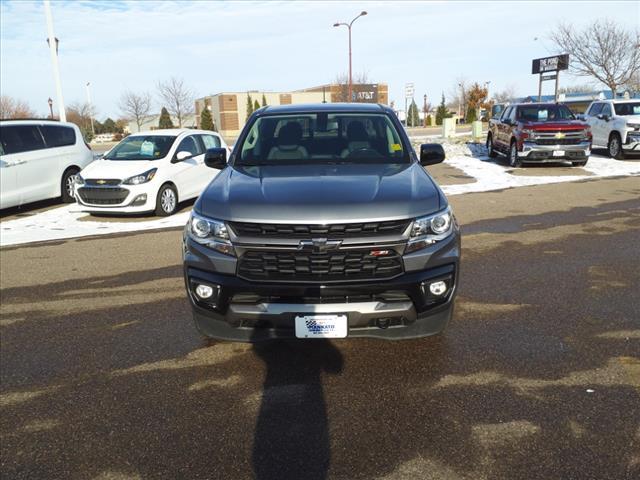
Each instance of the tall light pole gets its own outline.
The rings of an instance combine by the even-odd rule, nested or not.
[[[89,109],[89,113],[92,132],[93,136],[95,136],[95,131],[93,117],[93,110],[90,93],[90,82],[86,83],[87,102]]]
[[[50,112],[50,119],[52,120],[54,119],[53,112],[53,107],[52,109],[53,103],[53,101],[49,96],[48,100],[48,104]]]
[[[59,114],[60,121],[66,122],[66,113],[63,99],[60,76],[58,62],[58,40],[55,36],[53,26],[53,22],[50,4],[50,0],[44,0],[44,6],[48,32],[48,36],[47,40],[49,45],[50,53],[53,69],[54,79],[56,87],[56,92]]]
[[[362,11],[361,13],[348,23],[337,22],[333,25],[334,27],[345,26],[348,28],[349,46],[349,83],[348,88],[349,102],[353,101],[352,94],[352,50],[351,29],[354,22],[359,18],[368,14],[366,11]]]

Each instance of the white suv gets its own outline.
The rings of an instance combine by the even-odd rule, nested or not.
[[[158,216],[171,215],[178,209],[178,202],[197,197],[219,171],[206,167],[204,160],[206,151],[212,148],[224,148],[230,151],[221,136],[215,132],[210,131],[183,129],[167,129],[136,133],[128,136],[97,160],[81,171],[76,177],[76,197],[83,210],[93,213],[138,213],[155,211]]]
[[[593,146],[606,147],[610,156],[617,159],[623,159],[627,153],[635,153],[640,154],[640,100],[613,100],[595,101],[588,108],[584,118],[591,128],[593,137]]]
[[[78,127],[71,123],[42,120],[11,120],[0,122],[0,210],[50,198],[62,197],[64,202],[74,202],[74,176],[94,159],[92,152],[86,144]]]

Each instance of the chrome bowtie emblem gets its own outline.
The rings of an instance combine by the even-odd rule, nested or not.
[[[332,250],[338,249],[342,242],[341,240],[330,241],[326,238],[316,238],[309,240],[302,240],[299,242],[298,249],[301,250],[311,250],[315,253],[323,253]]]
[[[105,180],[99,179],[101,180],[97,180],[96,183],[102,185],[108,182],[105,181],[107,180]]]

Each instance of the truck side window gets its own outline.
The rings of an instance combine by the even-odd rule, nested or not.
[[[603,104],[603,108],[602,109],[601,114],[604,115],[608,116],[609,118],[613,116],[611,106],[608,104]]]
[[[601,112],[603,105],[602,103],[594,103],[590,108],[587,114],[587,115],[592,116],[596,116]]]

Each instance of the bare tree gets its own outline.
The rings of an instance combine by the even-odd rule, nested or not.
[[[147,92],[137,93],[130,91],[126,91],[120,96],[119,106],[120,110],[124,117],[130,118],[135,121],[139,132],[140,130],[145,118],[149,115],[152,105],[151,95]]]
[[[80,129],[86,141],[90,141],[92,137],[91,119],[95,118],[96,110],[93,105],[86,102],[83,103],[77,102],[67,106],[66,111],[67,121],[76,124]]]
[[[339,102],[350,102],[348,92],[348,84],[349,78],[347,73],[341,73],[336,76],[334,83],[339,86],[339,89],[336,100]],[[366,72],[356,73],[357,74],[352,75],[352,85],[355,86],[370,83],[368,76]],[[360,101],[357,94],[356,94],[353,101],[357,102]],[[357,93],[357,88],[353,90]]]
[[[495,103],[505,103],[512,102],[516,97],[516,92],[515,86],[510,84],[506,86],[503,90],[495,92],[492,99]]]
[[[581,31],[576,31],[571,25],[561,24],[551,33],[550,37],[560,52],[570,54],[570,70],[574,75],[593,77],[609,87],[615,96],[619,86],[625,85],[640,69],[640,32],[637,30],[633,32],[628,31],[610,19],[595,20]]]
[[[592,92],[595,87],[591,84],[577,84],[558,88],[558,93],[579,93]]]
[[[166,81],[157,83],[160,96],[167,109],[178,121],[179,127],[182,127],[182,123],[186,116],[193,114],[194,110],[194,106],[195,96],[192,90],[185,86],[183,79],[173,77]]]
[[[0,98],[0,119],[36,118],[36,114],[34,110],[31,109],[27,103],[21,100],[18,100],[6,95],[2,95]]]

